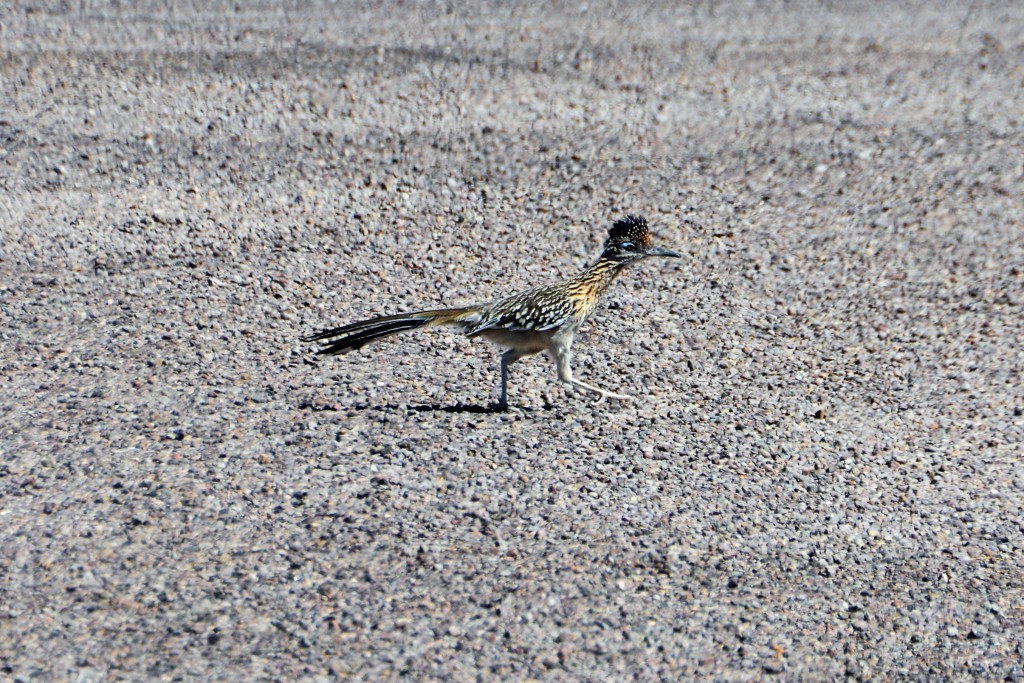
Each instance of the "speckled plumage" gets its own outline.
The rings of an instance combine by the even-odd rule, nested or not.
[[[502,356],[501,408],[507,407],[507,369],[509,364],[524,356],[547,350],[555,360],[559,377],[562,381],[599,393],[601,397],[628,398],[585,383],[571,377],[571,344],[576,331],[594,311],[602,295],[626,265],[650,256],[679,257],[676,252],[652,247],[647,222],[642,216],[626,216],[612,224],[599,260],[577,276],[567,280],[529,289],[488,304],[459,308],[424,311],[381,317],[323,331],[305,338],[304,341],[333,340],[317,353],[339,354],[359,348],[374,340],[419,327],[444,325],[459,327],[470,337],[483,336],[506,349]]]
[[[475,336],[489,329],[499,328],[511,331],[547,331],[571,324],[579,327],[595,309],[599,299],[622,266],[616,263],[600,261],[580,275],[570,280],[536,287],[504,298],[485,308],[478,323],[465,331],[470,336]]]

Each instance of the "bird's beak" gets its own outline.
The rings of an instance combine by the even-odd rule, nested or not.
[[[648,256],[658,256],[667,257],[680,258],[681,254],[672,250],[660,247],[653,247],[646,250],[645,254]]]

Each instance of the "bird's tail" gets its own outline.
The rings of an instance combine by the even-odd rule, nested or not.
[[[458,325],[469,322],[478,311],[477,307],[467,307],[424,311],[380,317],[330,329],[326,329],[301,339],[305,342],[325,340],[334,340],[316,352],[320,354],[337,355],[358,349],[371,342],[394,334],[426,326],[451,325]]]

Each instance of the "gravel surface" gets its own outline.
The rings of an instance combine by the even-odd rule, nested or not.
[[[384,10],[367,3],[15,3],[0,10],[0,680],[413,679],[675,680],[695,675],[722,680],[1024,680],[1024,130],[1024,6],[1019,3],[770,3],[531,5],[406,2]],[[629,404],[564,389],[543,355],[512,366],[509,413],[486,412],[498,393],[498,351],[445,331],[415,332],[340,358],[317,359],[298,336],[370,315],[481,301],[574,274],[596,257],[609,222],[626,213],[646,214],[659,242],[685,258],[644,262],[622,277],[577,340],[574,368],[580,379],[639,397]]]

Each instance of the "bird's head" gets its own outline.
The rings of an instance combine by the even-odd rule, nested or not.
[[[665,248],[652,246],[647,222],[645,218],[640,216],[625,216],[614,223],[609,231],[608,237],[605,242],[602,258],[613,260],[625,264],[634,262],[650,256],[681,257],[679,253]]]

